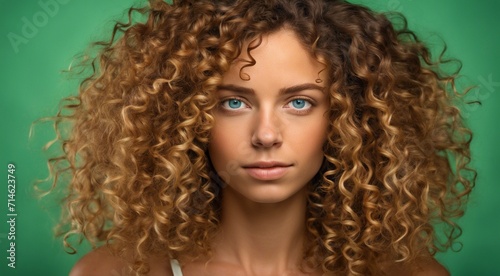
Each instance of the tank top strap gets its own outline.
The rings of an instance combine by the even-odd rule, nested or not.
[[[181,269],[181,268],[178,261],[174,259],[172,259],[171,261],[170,259],[171,269],[172,267],[173,276],[183,276]]]

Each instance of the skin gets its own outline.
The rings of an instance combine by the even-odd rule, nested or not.
[[[326,139],[327,125],[326,114],[329,104],[323,86],[317,83],[318,75],[324,67],[311,56],[292,31],[284,29],[263,37],[262,44],[250,53],[256,61],[255,65],[243,69],[242,73],[247,74],[248,81],[239,75],[248,58],[245,50],[226,74],[217,95],[221,104],[214,114],[216,121],[209,146],[209,153],[214,167],[227,185],[223,191],[221,232],[215,244],[214,262],[227,264],[238,268],[243,275],[302,275],[297,267],[301,259],[303,238],[305,234],[306,186],[318,171],[323,161],[323,145]]]
[[[324,116],[329,107],[323,88],[316,80],[326,78],[321,71],[324,67],[312,57],[293,32],[285,28],[276,32],[263,36],[262,44],[250,53],[257,63],[240,71],[248,57],[243,54],[224,76],[222,85],[217,93],[221,105],[214,113],[216,120],[209,146],[209,154],[214,167],[227,184],[223,190],[220,231],[212,245],[214,253],[211,259],[192,262],[184,260],[182,270],[185,275],[322,275],[321,271],[308,268],[301,272],[298,267],[301,261],[305,231],[306,186],[320,168],[323,158],[322,147],[326,137],[327,122]],[[104,246],[88,254],[77,263],[70,274],[71,276],[88,275],[127,275],[126,262],[112,255]],[[420,261],[415,268],[409,269],[393,263],[387,266],[387,275],[429,275],[433,276],[450,275],[441,265],[430,257]],[[152,259],[150,275],[172,275],[169,260]],[[250,76],[248,80],[240,78],[246,74]]]

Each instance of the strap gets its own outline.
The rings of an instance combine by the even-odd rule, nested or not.
[[[183,276],[180,266],[177,260],[173,259],[171,261],[170,259],[171,269],[172,267],[173,276]]]

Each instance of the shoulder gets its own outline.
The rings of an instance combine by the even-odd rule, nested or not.
[[[111,250],[106,246],[102,246],[90,252],[80,259],[74,266],[70,272],[70,276],[97,275],[125,275],[123,272],[127,273],[128,267],[125,261],[121,258],[112,254]]]
[[[451,276],[447,269],[433,258],[429,257],[430,258],[421,259],[416,262],[413,267],[409,268],[399,264],[394,264],[388,267],[386,275],[416,276]]]
[[[100,275],[122,276],[135,275],[131,270],[126,260],[113,254],[111,250],[106,246],[102,246],[90,252],[80,259],[74,266],[68,276],[77,276]],[[171,276],[172,272],[169,261],[161,261],[157,259],[150,262],[150,272],[146,275],[153,276],[159,275],[166,276]]]
[[[450,274],[446,268],[433,258],[429,258],[421,261],[418,263],[415,271],[413,275],[418,276],[450,276]]]

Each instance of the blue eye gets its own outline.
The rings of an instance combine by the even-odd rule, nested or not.
[[[243,101],[235,98],[231,99],[229,99],[222,101],[222,107],[229,110],[235,110],[244,108],[246,105]]]
[[[232,100],[228,100],[228,105],[231,109],[232,108],[236,109],[241,107],[242,106],[242,102],[240,100],[234,99],[230,99]]]
[[[299,99],[294,99],[290,101],[288,105],[289,105],[293,108],[299,110],[306,110],[311,108],[312,104],[308,100],[304,99],[297,98]]]
[[[313,105],[311,101],[311,100],[304,98],[294,98],[296,99],[292,99],[283,107],[290,109],[289,111],[290,111],[294,114],[304,115],[310,113],[308,112],[312,111]]]
[[[302,99],[296,99],[291,101],[293,107],[299,109],[303,109],[306,105],[307,103],[308,102]]]

